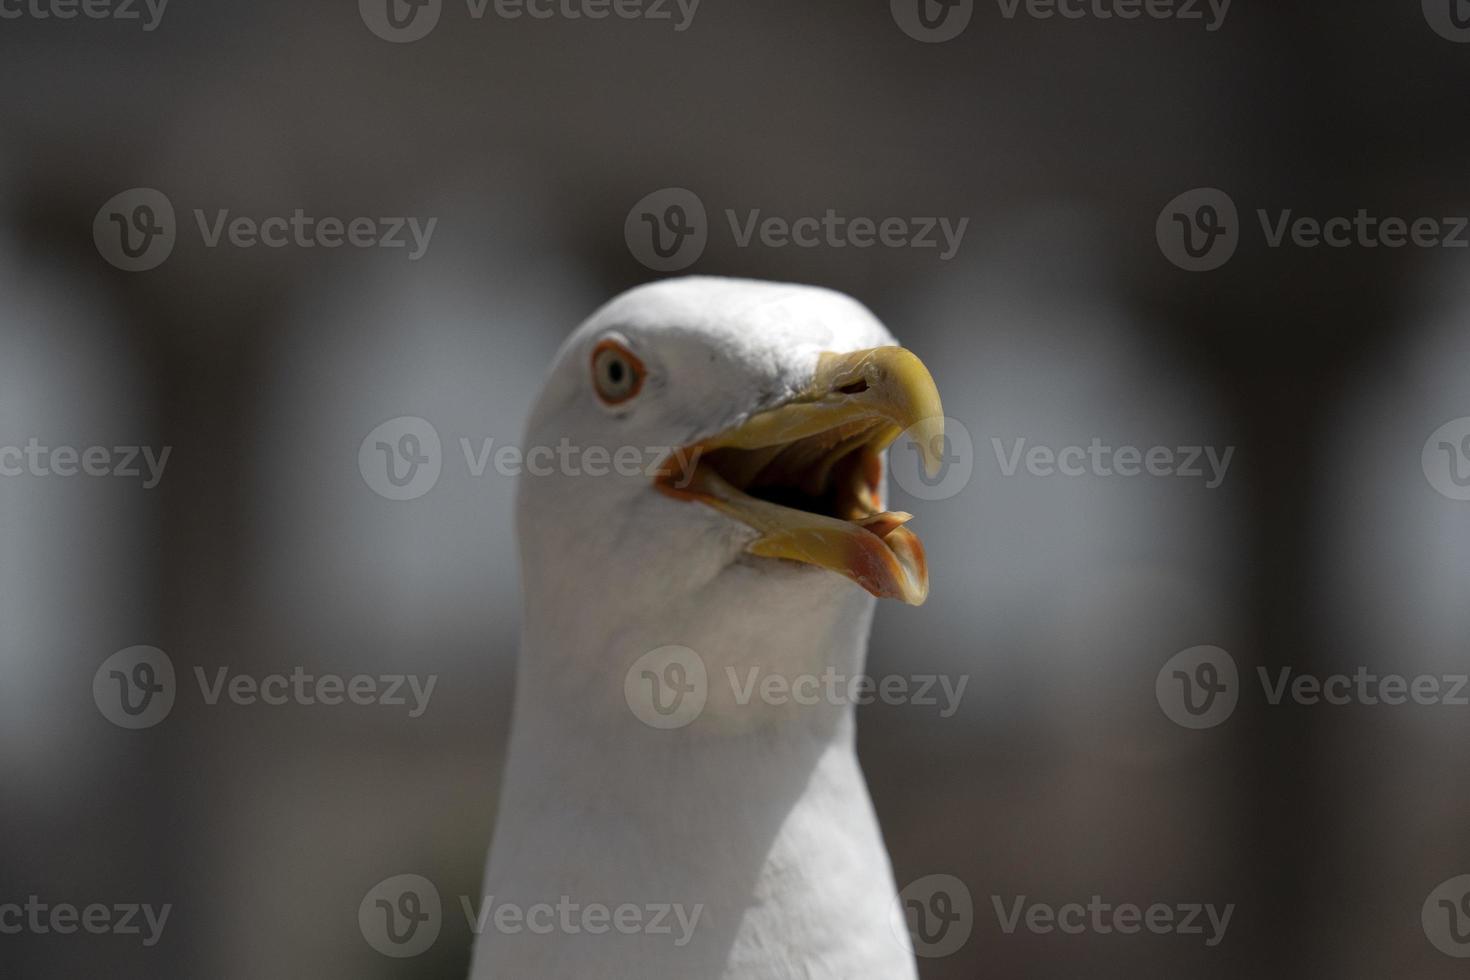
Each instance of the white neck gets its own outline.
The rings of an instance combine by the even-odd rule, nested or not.
[[[591,604],[585,597],[617,594],[607,582],[588,581],[602,571],[543,567],[528,553],[523,562],[528,597],[512,740],[484,892],[498,904],[556,903],[564,897],[583,905],[676,905],[700,918],[685,946],[677,923],[670,934],[597,934],[561,929],[549,935],[506,934],[489,925],[476,945],[474,980],[509,977],[663,980],[689,977],[901,980],[914,976],[912,961],[889,926],[895,886],[855,753],[852,707],[843,703],[771,704],[761,698],[760,678],[859,674],[863,668],[873,602],[845,580],[806,567],[736,566],[684,581],[655,598]],[[641,722],[624,697],[624,676],[643,653],[672,643],[693,649],[707,667],[707,702],[695,721],[677,730],[658,730]]]

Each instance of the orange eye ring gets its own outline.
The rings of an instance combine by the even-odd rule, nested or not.
[[[642,361],[620,342],[605,338],[594,347],[591,357],[591,365],[594,388],[601,402],[611,406],[625,403],[637,395],[641,389],[646,375],[646,369]]]

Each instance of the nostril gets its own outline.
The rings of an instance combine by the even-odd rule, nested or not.
[[[847,394],[855,394],[867,391],[869,386],[866,379],[860,379],[847,385],[842,386],[837,389],[840,393]]]

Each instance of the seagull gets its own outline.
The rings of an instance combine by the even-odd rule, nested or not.
[[[476,931],[471,980],[903,980],[917,976],[890,863],[856,754],[851,679],[861,677],[876,596],[919,605],[929,592],[924,551],[905,514],[883,509],[885,449],[906,431],[931,475],[941,463],[944,413],[930,372],[859,302],[826,288],[692,276],[659,281],[623,293],[593,314],[561,347],[529,419],[525,447],[573,446],[588,465],[558,465],[521,478],[516,509],[524,614],[510,743]]]

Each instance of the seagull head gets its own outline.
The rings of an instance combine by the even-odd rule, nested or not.
[[[528,470],[517,497],[522,559],[531,571],[603,564],[612,584],[648,583],[647,593],[668,596],[740,579],[754,579],[783,594],[849,580],[873,595],[920,605],[928,593],[928,576],[922,544],[905,525],[911,515],[884,509],[884,450],[906,431],[931,475],[940,463],[944,417],[935,384],[920,359],[897,344],[873,314],[848,296],[821,288],[731,279],[694,277],[661,281],[626,292],[597,311],[563,344],[532,414],[526,436]],[[542,466],[528,465],[539,447]]]

